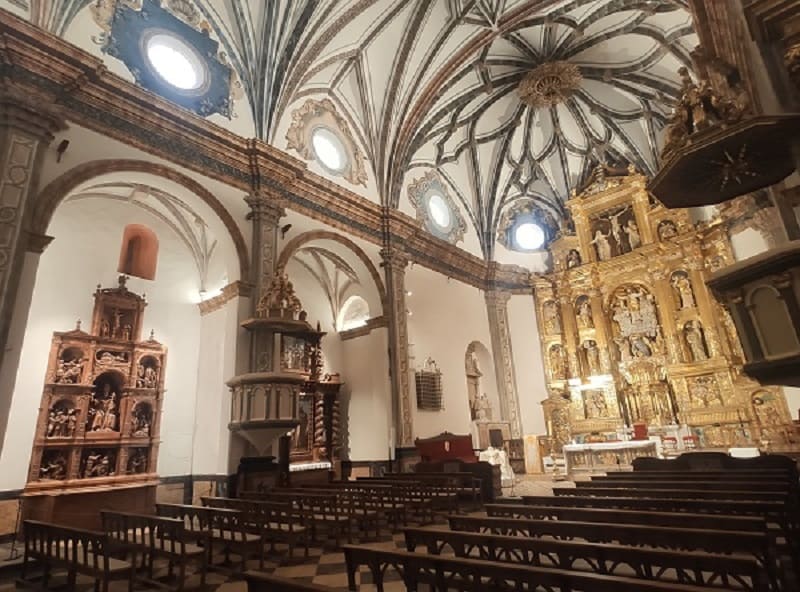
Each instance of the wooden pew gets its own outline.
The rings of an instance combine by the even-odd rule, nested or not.
[[[620,479],[604,480],[595,480],[594,478],[590,481],[579,481],[575,483],[577,489],[595,489],[599,488],[612,489],[640,489],[644,488],[682,490],[698,490],[728,492],[751,491],[778,492],[788,495],[790,491],[790,484],[786,481],[719,480],[712,481],[698,480],[666,480],[640,479],[624,480]]]
[[[385,517],[385,522],[388,528],[393,531],[399,531],[400,527],[407,525],[408,519],[406,508],[408,502],[404,500],[403,489],[390,484],[374,482],[342,481],[334,481],[327,484],[314,486],[315,490],[326,490],[351,491],[359,492],[378,512],[377,518]]]
[[[276,542],[286,543],[288,547],[288,556],[292,559],[295,546],[299,544],[303,545],[305,557],[309,557],[309,541],[308,530],[304,524],[302,516],[294,511],[291,504],[256,500],[246,500],[235,498],[213,497],[201,497],[202,504],[207,507],[232,509],[242,513],[249,532],[259,534],[264,542],[269,542],[274,553]]]
[[[454,489],[459,499],[466,500],[472,507],[480,507],[484,502],[482,493],[483,485],[482,479],[469,472],[424,472],[416,471],[410,473],[396,472],[386,473],[383,478],[390,479],[407,479],[416,480],[420,482]]]
[[[613,523],[696,528],[716,530],[729,530],[767,533],[767,524],[765,518],[758,516],[731,516],[711,514],[662,512],[578,507],[558,507],[543,505],[538,506],[521,504],[486,504],[485,509],[488,516],[521,519],[546,520],[546,519],[593,522],[609,522]]]
[[[325,586],[302,582],[300,580],[282,577],[256,571],[249,571],[244,573],[244,578],[247,583],[247,588],[248,592],[334,592],[336,589]]]
[[[443,491],[437,487],[414,480],[406,479],[394,479],[367,477],[357,479],[356,483],[378,484],[390,487],[396,492],[406,509],[406,520],[411,516],[421,524],[429,524],[435,521],[434,509],[447,508],[451,511],[456,503],[455,494],[451,491]]]
[[[96,589],[107,592],[111,580],[127,580],[129,592],[133,590],[136,560],[134,555],[131,562],[113,558],[112,554],[128,550],[103,533],[65,527],[27,519],[23,524],[24,540],[24,556],[20,581],[24,584],[30,584],[27,577],[31,562],[38,562],[43,568],[41,589],[47,589],[51,573],[55,569],[65,569],[68,573],[68,588],[74,591],[77,574],[85,575],[94,579]]]
[[[753,557],[766,569],[772,583],[776,586],[778,564],[768,537],[765,533],[741,531],[698,529],[679,527],[650,526],[634,524],[605,523],[559,520],[534,520],[452,515],[447,519],[452,530],[508,536],[539,537],[547,536],[562,540],[578,540],[601,543],[613,543],[632,546],[643,545],[654,548],[681,551],[703,551],[711,553],[731,554],[736,553]]]
[[[304,524],[311,529],[311,540],[321,542],[318,537],[323,532],[334,539],[336,548],[340,547],[342,538],[346,538],[347,542],[352,542],[352,517],[346,507],[341,507],[336,492],[314,491],[304,489],[300,490],[277,489],[264,492],[242,492],[242,499],[258,499],[292,504],[293,508],[300,516]]]
[[[409,528],[404,531],[408,551],[412,552],[422,545],[428,554],[438,555],[447,550],[462,558],[473,557],[491,561],[590,572],[601,574],[640,578],[645,580],[666,581],[713,587],[720,586],[740,589],[753,592],[766,592],[769,588],[767,574],[754,558],[740,556],[650,549],[603,543],[577,542],[548,539],[480,534],[436,528]]]
[[[729,481],[742,480],[746,481],[759,480],[773,481],[777,480],[791,483],[792,479],[788,471],[772,469],[768,470],[761,470],[699,471],[695,472],[689,471],[647,471],[643,470],[611,472],[605,475],[593,475],[592,480],[624,480],[639,479],[668,480],[672,481],[679,480],[693,480],[714,481],[718,480]]]
[[[169,575],[172,576],[174,564],[178,566],[178,575],[177,590],[183,590],[186,577],[186,566],[193,561],[199,562],[201,570],[201,586],[205,585],[208,562],[207,550],[190,542],[191,538],[185,529],[183,522],[176,519],[136,514],[105,511],[101,511],[101,518],[105,534],[128,549],[133,549],[146,560],[148,576],[145,581],[155,583],[153,570],[155,558],[166,559],[169,563]]]
[[[211,555],[213,544],[220,546],[225,555],[225,561],[227,565],[230,551],[240,556],[240,572],[246,571],[246,560],[253,553],[259,558],[259,567],[263,568],[264,560],[264,542],[259,534],[249,533],[242,513],[235,510],[178,504],[156,504],[157,512],[159,516],[177,519],[183,522],[190,535],[202,546],[209,549],[209,567],[219,567],[211,565]]]
[[[425,584],[438,591],[455,590],[471,592],[501,590],[534,590],[542,588],[566,592],[574,590],[585,592],[705,592],[708,588],[681,584],[657,582],[638,579],[548,568],[516,565],[475,559],[455,558],[399,551],[391,551],[372,546],[360,546],[346,545],[344,549],[350,590],[356,590],[355,573],[361,565],[368,566],[378,590],[382,590],[384,575],[388,567],[394,567],[402,576],[407,590],[416,591],[420,584]]]
[[[622,489],[606,487],[586,488],[572,488],[560,487],[554,489],[554,496],[588,496],[627,497],[662,498],[696,500],[716,500],[720,499],[730,501],[743,500],[750,501],[787,503],[789,495],[785,492],[763,491],[729,491],[723,492],[698,489],[665,489],[644,487],[637,489]]]

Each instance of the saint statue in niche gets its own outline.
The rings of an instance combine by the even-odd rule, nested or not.
[[[624,229],[626,234],[628,238],[628,242],[631,250],[638,248],[641,244],[641,237],[635,220],[630,219]]]
[[[90,431],[116,431],[117,427],[117,418],[116,405],[117,393],[112,390],[112,385],[108,382],[104,382],[102,388],[102,393],[98,395],[93,396],[89,411],[89,421],[88,423]]]
[[[483,420],[492,420],[492,412],[491,405],[486,394],[487,393],[482,393],[476,401],[474,414],[476,420],[482,421]]]
[[[555,302],[551,300],[544,303],[543,308],[544,327],[546,334],[556,334],[561,333],[561,324],[558,306]]]
[[[677,271],[672,276],[672,285],[676,292],[681,309],[689,309],[695,307],[695,300],[692,287],[687,273],[683,271]]]
[[[562,380],[566,379],[566,362],[565,353],[562,346],[560,344],[556,344],[550,347],[549,354],[551,371],[554,380]]]
[[[582,346],[584,348],[587,365],[587,368],[589,375],[597,375],[601,374],[599,349],[595,340],[585,340]]]
[[[469,349],[466,356],[465,365],[468,389],[468,397],[471,413],[471,420],[477,419],[476,415],[477,403],[480,391],[480,380],[482,373],[480,370],[476,353],[473,349]]]
[[[708,360],[709,356],[706,347],[703,331],[698,321],[688,321],[684,327],[684,336],[689,349],[690,357],[690,361],[696,362]]]
[[[71,359],[58,359],[54,382],[65,384],[75,384],[79,383],[82,376],[84,365],[84,361],[79,357]]]
[[[567,254],[566,259],[566,268],[571,269],[580,266],[582,262],[581,257],[578,251],[572,248]]]
[[[590,243],[595,245],[597,256],[599,261],[606,261],[611,259],[611,246],[608,239],[608,235],[603,233],[600,229],[596,230],[594,239]]]
[[[594,327],[592,312],[590,302],[587,297],[580,297],[578,300],[578,313],[577,315],[579,327],[583,329],[592,328]]]
[[[608,406],[603,391],[585,391],[585,413],[587,419],[608,417],[609,413]]]

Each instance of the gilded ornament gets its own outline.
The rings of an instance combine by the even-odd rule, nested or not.
[[[583,78],[579,68],[575,65],[565,61],[554,61],[539,65],[525,76],[519,86],[518,90],[521,101],[535,109],[548,108],[562,103],[576,92],[580,88]]]

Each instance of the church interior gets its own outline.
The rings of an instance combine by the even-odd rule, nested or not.
[[[781,592],[800,589],[800,4],[785,0],[0,0],[0,589],[195,590],[230,592],[355,590]]]

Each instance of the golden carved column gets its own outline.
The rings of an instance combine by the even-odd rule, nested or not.
[[[559,289],[558,296],[558,300],[560,305],[563,331],[563,346],[567,353],[569,367],[567,373],[567,379],[581,376],[581,368],[579,352],[578,331],[572,299],[574,296]]]
[[[508,292],[493,290],[488,290],[485,294],[495,370],[503,420],[510,422],[511,438],[522,438],[522,431],[519,402],[508,319],[507,305],[510,297]]]
[[[658,306],[659,318],[664,335],[663,335],[667,350],[667,359],[670,364],[674,364],[683,362],[681,339],[676,322],[676,308],[673,293],[673,289],[669,281],[669,277],[663,268],[651,270],[650,275],[652,282],[654,295]]]
[[[591,288],[588,293],[595,332],[595,338],[601,353],[601,365],[604,370],[610,373],[613,363],[611,354],[612,350],[611,328],[607,324],[607,318],[604,313],[602,293],[597,288]]]
[[[388,301],[389,357],[390,375],[395,434],[395,446],[413,446],[413,429],[410,388],[409,371],[408,339],[405,280],[405,271],[409,262],[403,250],[391,244],[380,251],[384,272]]]
[[[696,297],[698,310],[705,333],[705,338],[709,351],[709,356],[713,358],[724,355],[722,349],[719,337],[720,335],[719,320],[713,308],[711,295],[706,285],[703,261],[699,254],[687,258],[690,279]]]

